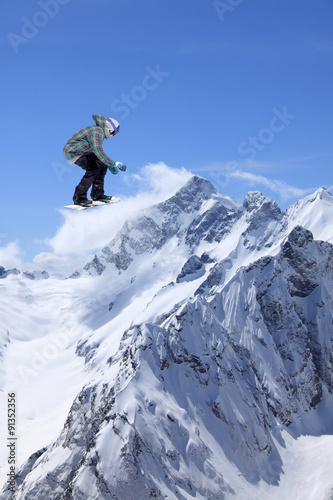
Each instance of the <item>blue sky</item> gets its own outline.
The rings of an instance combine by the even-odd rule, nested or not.
[[[70,135],[85,126],[93,124],[91,115],[96,113],[116,118],[121,124],[121,134],[105,143],[105,151],[111,158],[128,166],[128,172],[106,177],[106,193],[134,199],[155,194],[157,199],[170,193],[185,179],[188,172],[209,178],[221,193],[242,201],[249,190],[258,190],[276,200],[282,209],[322,186],[331,189],[333,153],[332,139],[333,105],[333,4],[331,0],[208,0],[32,0],[28,2],[12,0],[2,2],[0,19],[2,64],[1,93],[1,162],[3,207],[0,222],[0,265],[23,265],[40,255],[55,254],[57,249],[49,243],[65,228],[95,223],[83,213],[65,214],[61,207],[71,202],[73,192],[83,173],[79,167],[70,167],[63,158],[62,149]],[[71,241],[66,239],[58,250],[58,256],[71,252]],[[123,217],[137,208],[123,203]],[[105,238],[111,240],[112,228]],[[91,251],[101,243],[96,236],[96,245]]]

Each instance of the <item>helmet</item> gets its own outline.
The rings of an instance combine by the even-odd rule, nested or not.
[[[109,136],[112,136],[116,135],[119,131],[120,126],[118,122],[118,121],[113,118],[107,118],[105,124],[105,129]]]

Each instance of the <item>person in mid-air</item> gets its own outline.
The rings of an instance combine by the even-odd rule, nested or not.
[[[115,119],[106,117],[99,115],[92,115],[96,125],[86,127],[80,130],[69,138],[63,150],[65,157],[71,164],[75,163],[86,171],[80,182],[76,187],[73,198],[73,203],[77,205],[87,206],[91,206],[93,201],[98,201],[107,202],[113,198],[104,194],[104,179],[108,168],[114,174],[118,174],[118,169],[122,171],[126,171],[126,165],[120,162],[115,162],[104,153],[103,148],[103,140],[113,137],[119,132],[120,125]],[[88,199],[87,194],[91,186],[91,200]]]

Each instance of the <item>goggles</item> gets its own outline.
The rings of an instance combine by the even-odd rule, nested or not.
[[[112,130],[111,135],[116,135],[119,131],[120,126],[118,125],[117,127],[115,124],[112,120],[113,119],[108,118],[107,120],[111,125],[113,128],[113,132]]]

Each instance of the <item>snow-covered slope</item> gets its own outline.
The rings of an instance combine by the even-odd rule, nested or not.
[[[242,206],[218,193],[208,181],[194,176],[175,196],[132,217],[110,243],[93,260],[66,280],[38,279],[1,270],[1,346],[4,404],[8,392],[16,391],[19,405],[17,490],[14,496],[4,487],[2,499],[147,499],[151,498],[186,499],[333,499],[333,446],[333,386],[332,369],[333,347],[333,249],[332,196],[322,189],[282,213],[276,203],[257,192],[249,193]],[[8,468],[4,449],[3,483]],[[325,465],[318,461],[325,452]],[[309,459],[302,456],[308,449]]]

